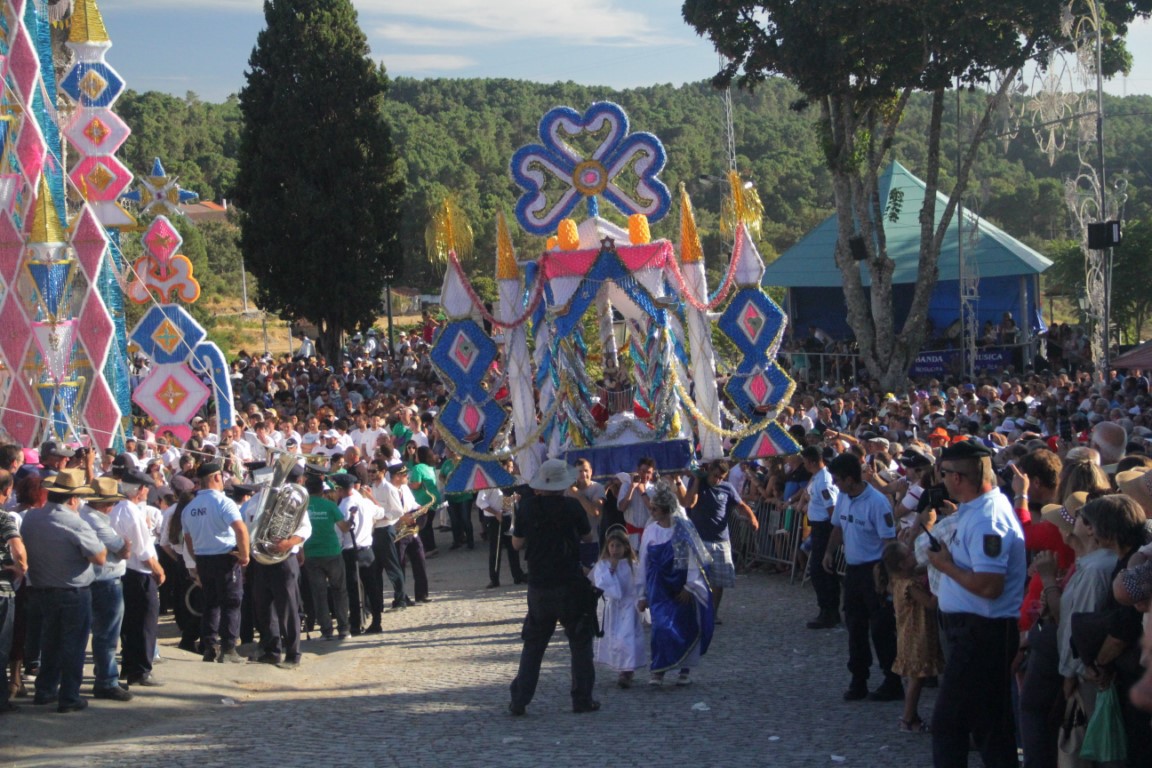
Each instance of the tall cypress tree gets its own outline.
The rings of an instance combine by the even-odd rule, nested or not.
[[[319,349],[330,356],[339,349],[344,331],[368,325],[379,314],[386,276],[395,272],[400,264],[399,200],[403,192],[389,127],[382,114],[388,79],[382,65],[373,64],[351,0],[265,0],[266,28],[259,33],[239,99],[243,120],[238,173],[234,197],[241,214],[241,245],[248,269],[259,279],[258,305],[289,320],[308,319],[320,329]]]

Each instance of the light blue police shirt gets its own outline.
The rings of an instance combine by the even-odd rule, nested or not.
[[[848,565],[857,565],[880,560],[886,541],[896,538],[895,523],[891,501],[869,484],[856,498],[840,492],[832,516],[832,523],[842,528],[845,559]]]
[[[967,590],[949,576],[942,574],[938,593],[939,609],[947,613],[969,613],[988,618],[1012,618],[1018,615],[1024,594],[1027,569],[1023,531],[1007,497],[996,488],[957,507],[957,525],[943,543],[949,548],[954,562],[961,569],[974,572],[1002,574],[1005,579],[1004,589],[999,597],[991,599],[981,597]]]
[[[822,467],[813,477],[808,486],[809,499],[808,508],[808,522],[825,522],[830,520],[831,513],[840,495],[839,489],[835,486],[830,473],[826,467]]]
[[[191,537],[194,553],[199,556],[227,554],[235,549],[237,545],[232,523],[242,520],[238,507],[233,501],[217,490],[201,490],[183,510],[181,519],[184,531]]]

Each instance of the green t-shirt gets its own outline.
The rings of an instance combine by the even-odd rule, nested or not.
[[[336,523],[345,519],[337,504],[321,496],[309,496],[308,513],[312,526],[312,532],[303,547],[306,558],[327,558],[341,555],[342,547]]]
[[[476,494],[469,492],[462,492],[458,493],[449,493],[445,494],[445,498],[450,503],[460,503],[469,502],[473,500]],[[439,469],[439,473],[440,477],[445,484],[452,472],[456,468],[456,463],[451,459],[445,459]]]
[[[422,483],[422,488],[413,492],[416,501],[421,507],[433,501],[433,510],[438,506],[440,499],[440,491],[438,487],[435,470],[429,465],[417,462],[410,470],[409,483]]]

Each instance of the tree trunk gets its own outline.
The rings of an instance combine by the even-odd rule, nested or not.
[[[319,321],[318,326],[317,348],[319,353],[327,359],[329,365],[339,367],[343,343],[343,329],[337,324],[331,321]]]

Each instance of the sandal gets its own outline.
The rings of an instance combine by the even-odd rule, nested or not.
[[[920,733],[924,734],[932,732],[929,725],[918,717],[910,721],[899,719],[899,731],[905,733]]]

